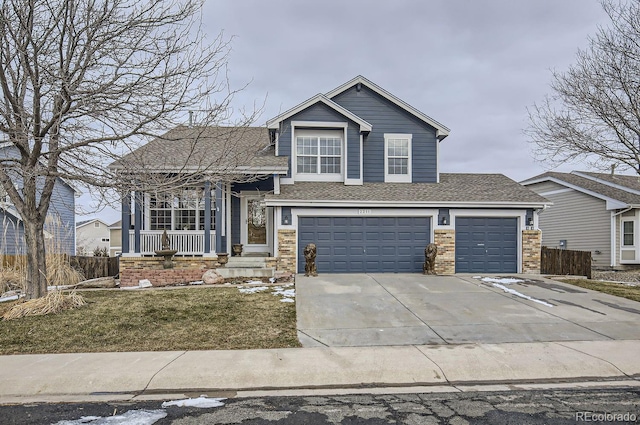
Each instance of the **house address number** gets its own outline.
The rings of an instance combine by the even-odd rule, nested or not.
[[[370,209],[358,209],[358,214],[361,215],[368,215],[372,213],[372,210]]]

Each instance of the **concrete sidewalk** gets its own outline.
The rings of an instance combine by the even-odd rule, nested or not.
[[[242,391],[308,389],[348,389],[384,387],[419,387],[507,383],[511,384],[624,380],[636,385],[640,375],[640,363],[636,360],[640,349],[640,340],[612,341],[537,342],[525,343],[312,348],[260,350],[66,354],[0,356],[0,403],[127,400],[158,398],[174,395],[221,395],[232,396]]]

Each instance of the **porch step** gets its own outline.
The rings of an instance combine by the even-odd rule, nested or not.
[[[229,257],[228,262],[224,267],[230,269],[235,268],[266,268],[266,259],[263,257]]]
[[[238,267],[230,268],[222,267],[215,270],[224,278],[236,278],[240,277],[247,278],[255,278],[274,277],[275,273],[275,268],[242,268]]]

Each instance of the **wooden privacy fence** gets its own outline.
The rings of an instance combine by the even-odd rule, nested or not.
[[[591,280],[591,252],[587,251],[581,251],[557,249],[542,247],[541,252],[541,274],[566,275],[572,275],[585,276]]]
[[[110,276],[116,276],[119,271],[119,257],[101,257],[79,256],[69,257],[70,265],[83,273],[85,279],[91,279]]]

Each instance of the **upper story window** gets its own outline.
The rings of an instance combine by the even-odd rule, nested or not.
[[[343,132],[332,130],[297,130],[295,140],[296,180],[321,180],[340,181],[343,173]]]
[[[411,149],[412,134],[385,134],[384,139],[385,159],[384,157],[385,167],[385,182],[411,182]]]

